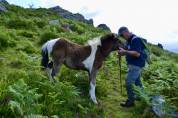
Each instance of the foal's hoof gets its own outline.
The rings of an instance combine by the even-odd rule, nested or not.
[[[95,99],[97,98],[91,98],[94,103],[94,104],[98,104],[97,100]]]
[[[51,78],[50,81],[52,83],[58,83],[59,81],[53,78]]]
[[[54,78],[54,83],[58,83],[59,81],[55,79]]]

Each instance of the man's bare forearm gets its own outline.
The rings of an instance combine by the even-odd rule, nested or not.
[[[120,48],[118,52],[119,54],[119,55],[123,56],[127,54],[137,58],[140,56],[140,53],[136,51],[124,50],[126,49]]]
[[[136,51],[132,51],[126,50],[126,52],[125,53],[134,57],[139,57],[140,55],[140,53]]]

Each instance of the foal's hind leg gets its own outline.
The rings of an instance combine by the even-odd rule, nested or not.
[[[57,81],[53,78],[59,73],[60,69],[61,66],[63,61],[59,60],[54,60],[53,67],[51,75],[54,81]]]
[[[53,82],[52,73],[53,63],[52,60],[49,64],[48,62],[48,65],[46,69],[46,71],[51,82],[52,80]]]

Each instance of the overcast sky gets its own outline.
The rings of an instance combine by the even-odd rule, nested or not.
[[[113,32],[117,33],[120,26],[127,26],[132,32],[147,39],[151,42],[156,44],[159,42],[165,45],[166,44],[176,44],[177,42],[177,48],[178,46],[178,0],[7,0],[8,2],[26,7],[30,4],[34,4],[34,7],[45,7],[47,8],[58,5],[65,9],[66,9],[74,13],[78,12],[83,14],[86,18],[93,18],[94,20],[94,25],[96,26],[99,24],[104,23],[108,25],[111,29]]]

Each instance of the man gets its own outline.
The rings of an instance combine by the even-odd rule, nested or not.
[[[118,50],[119,55],[124,56],[125,54],[128,68],[128,70],[126,78],[126,87],[128,99],[127,100],[125,103],[121,103],[121,106],[124,107],[129,107],[134,106],[134,102],[136,98],[133,91],[132,86],[132,85],[136,85],[137,86],[142,87],[142,84],[140,78],[141,73],[141,69],[145,66],[145,56],[143,52],[144,48],[144,46],[141,39],[135,35],[130,32],[127,27],[121,27],[119,30],[119,36],[123,37],[126,41],[126,49],[120,48],[119,52]]]

